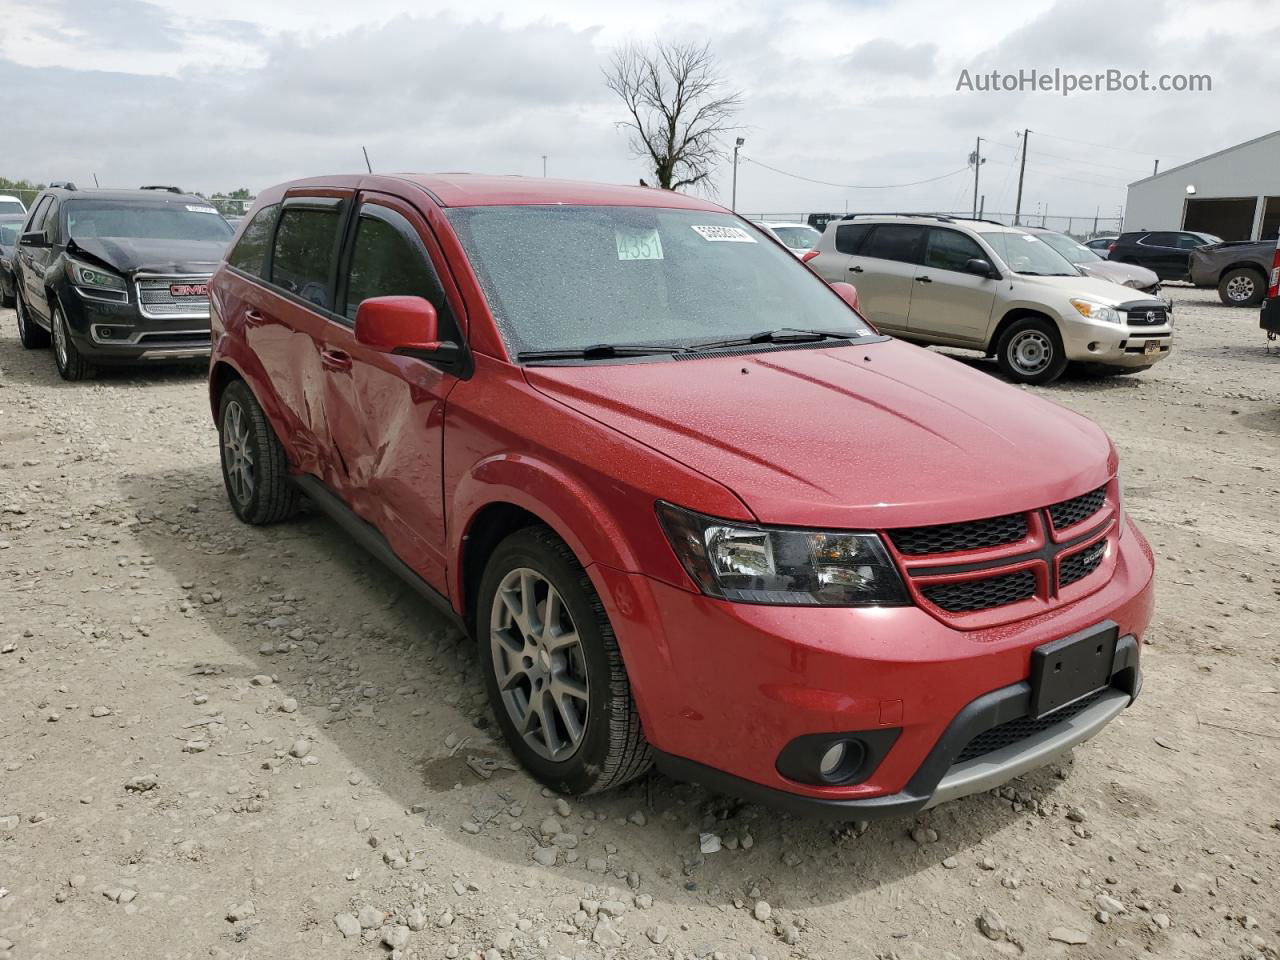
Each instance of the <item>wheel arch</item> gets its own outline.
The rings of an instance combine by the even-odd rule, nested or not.
[[[1236,269],[1247,269],[1257,273],[1265,282],[1269,277],[1269,270],[1264,268],[1259,264],[1253,261],[1240,261],[1228,265],[1222,268],[1218,274],[1218,282],[1221,283],[1225,278],[1227,274]]]
[[[234,365],[224,359],[216,360],[210,370],[209,377],[209,396],[212,416],[217,421],[222,394],[230,383],[238,380],[244,381],[244,377]]]
[[[1061,339],[1062,334],[1059,322],[1054,316],[1043,310],[1025,306],[1018,306],[1009,310],[1001,317],[987,343],[988,352],[994,354],[1001,338],[1010,326],[1022,319],[1029,318],[1036,318],[1045,320],[1052,324]]]

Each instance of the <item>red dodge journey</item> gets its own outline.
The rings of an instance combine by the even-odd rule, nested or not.
[[[671,775],[774,805],[854,819],[909,812],[992,787],[1058,757],[1098,732],[1139,694],[1139,643],[1152,615],[1153,554],[1123,507],[1115,447],[1093,422],[947,358],[881,335],[856,312],[853,287],[826,284],[770,236],[714,204],[675,192],[538,179],[457,175],[364,176],[299,180],[263,192],[211,283],[213,337],[210,388],[230,506],[243,521],[261,525],[290,517],[304,495],[475,638],[493,712],[509,747],[532,775],[559,792],[579,794],[621,785],[654,765]]]

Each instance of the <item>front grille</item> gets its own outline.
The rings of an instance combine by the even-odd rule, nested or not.
[[[208,286],[209,276],[151,276],[137,278],[136,283],[140,311],[144,316],[161,319],[179,317],[186,318],[205,317],[209,316],[209,300],[207,295],[180,295],[174,292],[174,288]]]
[[[913,556],[945,553],[983,548],[1019,542],[1028,535],[1027,520],[1025,514],[1012,514],[971,522],[907,528],[889,531],[888,535],[900,554]]]
[[[1104,485],[1093,491],[1069,500],[1058,503],[1048,508],[1053,525],[1056,530],[1063,530],[1081,522],[1097,513],[1105,503],[1106,489]]]
[[[1163,307],[1153,307],[1149,308],[1136,308],[1127,311],[1128,326],[1157,326],[1164,325],[1167,321],[1167,310]]]
[[[1025,570],[984,579],[938,584],[925,587],[920,591],[931,603],[948,612],[955,613],[971,612],[1014,603],[1035,596],[1036,582],[1033,572]]]
[[[1107,546],[1106,542],[1102,541],[1086,549],[1070,555],[1059,562],[1059,586],[1064,587],[1083,579],[1099,567],[1106,553]]]
[[[1098,701],[1106,692],[1105,688],[1038,719],[1027,716],[1008,721],[975,736],[960,753],[954,762],[962,763],[1015,744],[1029,737],[1045,731],[1058,724],[1073,718]]]

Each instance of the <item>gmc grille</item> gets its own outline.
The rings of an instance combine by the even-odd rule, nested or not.
[[[207,286],[210,276],[174,275],[138,277],[135,282],[140,311],[144,316],[155,319],[188,318],[207,318],[209,314],[209,300],[207,295],[178,296],[172,292],[172,288]]]

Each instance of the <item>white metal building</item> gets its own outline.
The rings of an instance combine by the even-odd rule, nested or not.
[[[1215,234],[1227,240],[1274,239],[1280,226],[1280,130],[1129,184],[1124,224],[1126,230],[1193,230]]]

